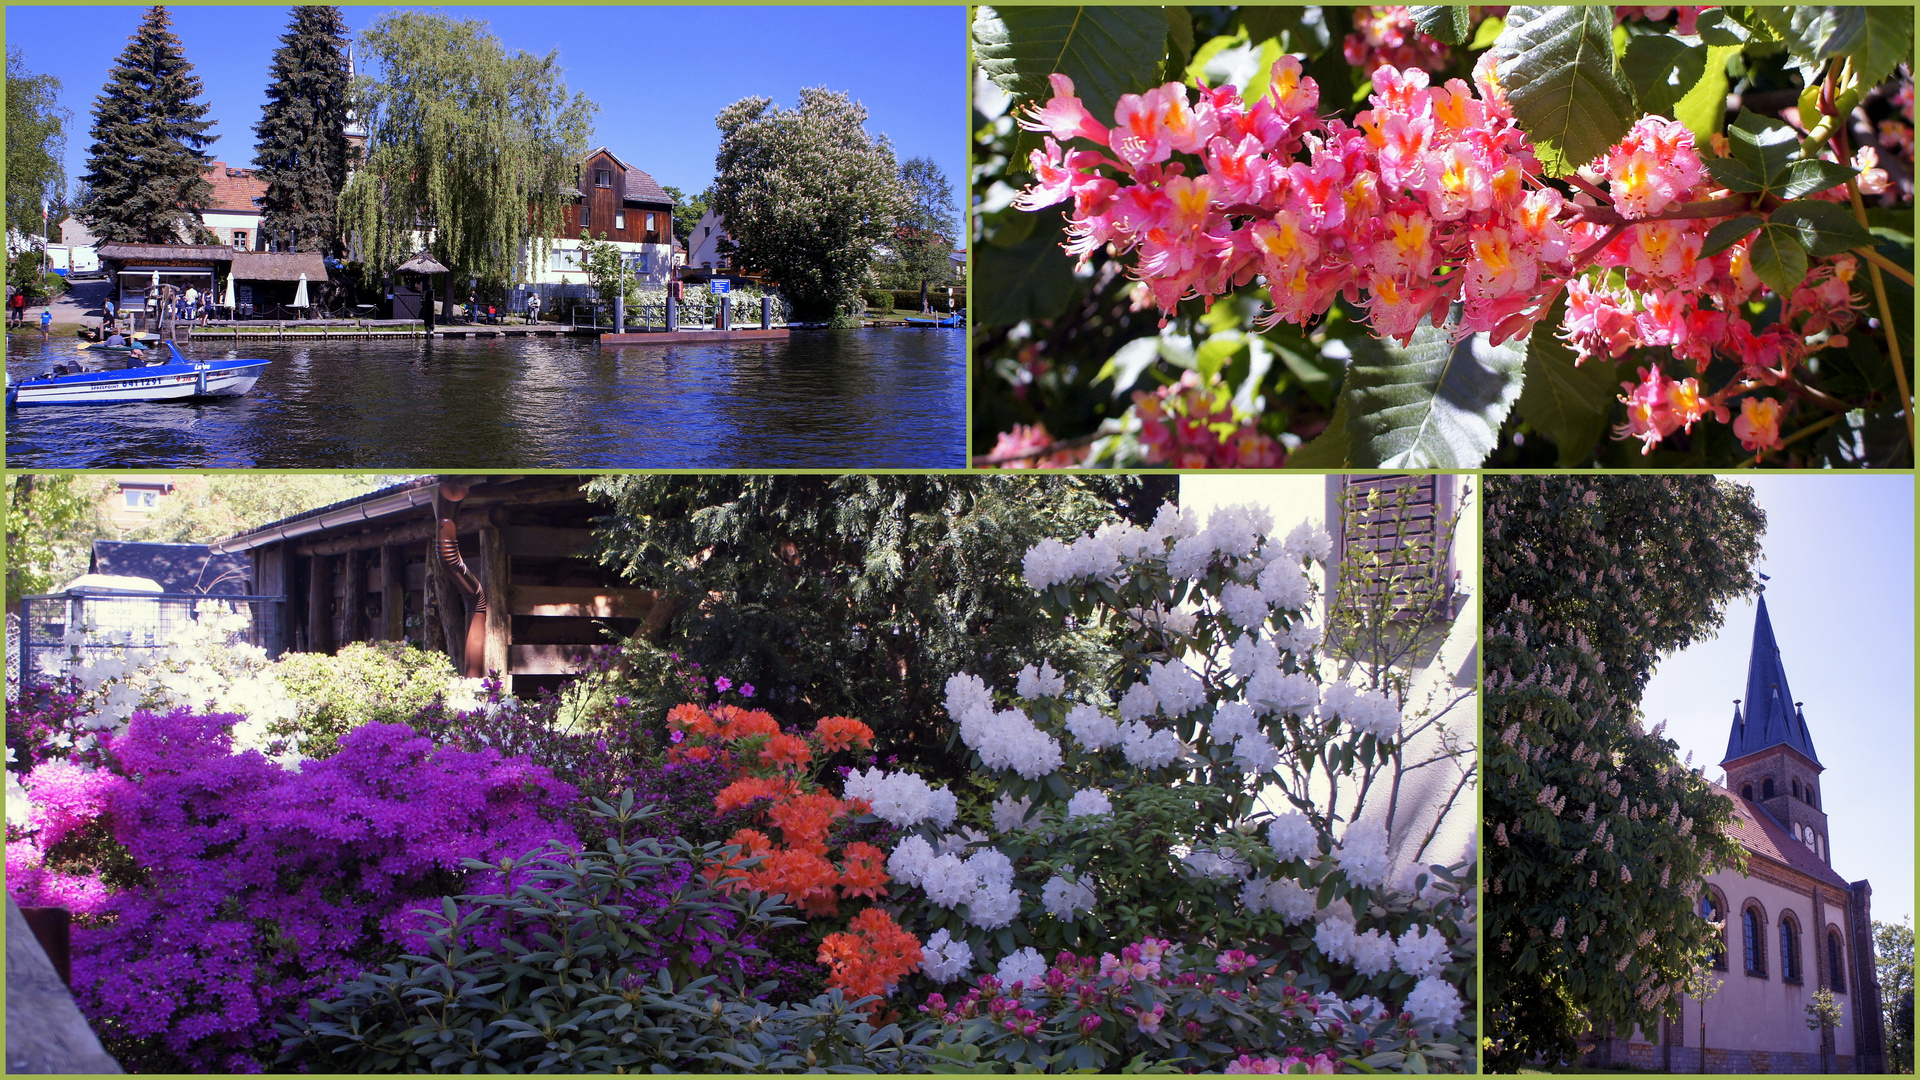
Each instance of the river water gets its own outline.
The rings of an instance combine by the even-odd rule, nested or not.
[[[6,465],[10,468],[321,468],[436,471],[500,468],[951,468],[965,467],[965,330],[867,329],[796,332],[785,341],[600,348],[594,342],[571,338],[204,343],[183,352],[209,358],[264,358],[274,361],[248,396],[201,404],[142,403],[9,409],[6,419]],[[79,355],[75,342],[10,344],[6,367],[15,379]]]

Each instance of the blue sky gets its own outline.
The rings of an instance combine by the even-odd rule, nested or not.
[[[450,15],[487,21],[506,49],[540,54],[558,48],[570,88],[600,104],[592,145],[605,145],[661,182],[695,195],[711,180],[718,135],[712,120],[726,105],[748,96],[765,96],[791,109],[802,87],[821,86],[847,93],[869,109],[868,132],[890,136],[898,159],[927,155],[941,165],[958,198],[965,181],[965,12],[959,7],[762,7],[511,6],[441,8]],[[249,166],[271,55],[290,18],[285,6],[171,6],[173,29],[203,81],[221,139],[209,148],[216,160]],[[24,51],[28,70],[60,77],[63,103],[73,113],[66,158],[70,183],[84,172],[92,103],[145,9],[132,6],[8,6],[6,10],[6,46]],[[349,28],[358,35],[392,6],[344,6]]]
[[[1894,923],[1913,912],[1914,794],[1914,483],[1909,476],[1815,476],[1743,478],[1768,516],[1760,571],[1771,575],[1765,597],[1792,694],[1802,703],[1815,750],[1824,766],[1822,789],[1836,870],[1849,880],[1871,879],[1875,919]],[[1642,702],[1647,722],[1669,721],[1667,732],[1718,783],[1735,700],[1743,696],[1756,607],[1750,599],[1730,604],[1719,636],[1660,661]]]

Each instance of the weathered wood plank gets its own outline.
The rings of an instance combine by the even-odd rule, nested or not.
[[[487,608],[485,627],[485,661],[488,671],[509,672],[511,632],[511,615],[507,608],[507,593],[510,576],[510,561],[506,541],[500,528],[489,525],[479,531],[479,574]]]
[[[537,675],[574,674],[583,671],[592,646],[559,644],[516,644],[511,647],[512,671],[513,675]]]
[[[592,546],[592,530],[585,528],[569,528],[542,526],[511,525],[504,528],[508,553],[512,555],[545,558],[563,558],[584,557]]]
[[[404,561],[404,548],[389,544],[381,549],[380,589],[382,597],[382,622],[380,638],[386,641],[402,641],[405,635],[405,597],[407,582]]]
[[[6,1071],[10,1073],[65,1074],[120,1074],[124,1070],[103,1048],[10,896],[6,914]]]
[[[517,586],[509,589],[509,611],[514,615],[588,617],[621,617],[646,619],[658,602],[656,591],[631,588],[562,586]]]

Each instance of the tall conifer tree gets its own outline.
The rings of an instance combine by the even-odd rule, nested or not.
[[[89,192],[82,214],[91,231],[101,239],[125,242],[176,243],[183,233],[203,242],[212,240],[195,208],[206,205],[213,193],[203,174],[209,157],[203,149],[219,137],[206,134],[214,122],[203,119],[211,106],[199,99],[204,90],[171,27],[165,8],[155,6],[149,12],[116,63],[94,106],[87,174],[82,178]]]
[[[350,108],[346,26],[338,8],[323,6],[294,7],[293,17],[272,60],[266,107],[254,130],[258,140],[255,163],[268,186],[262,205],[264,211],[263,232],[278,245],[291,241],[291,249],[337,253],[340,244],[336,202],[346,182],[350,149],[345,135]]]

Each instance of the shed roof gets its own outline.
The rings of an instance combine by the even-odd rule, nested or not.
[[[139,261],[196,261],[229,262],[236,256],[234,249],[220,245],[180,245],[109,242],[98,245],[96,249],[100,258],[124,262]]]
[[[327,280],[327,269],[323,257],[319,252],[234,252],[232,274],[239,281],[297,281],[304,272],[311,284]]]
[[[155,582],[167,593],[189,593],[207,595],[246,595],[249,576],[249,561],[243,556],[213,554],[208,545],[95,540],[90,563],[90,573],[94,574],[148,579]]]

